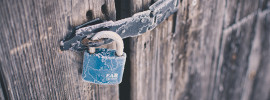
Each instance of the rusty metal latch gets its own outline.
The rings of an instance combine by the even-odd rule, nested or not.
[[[113,41],[110,39],[105,39],[97,41],[91,41],[91,39],[90,38],[94,36],[97,32],[104,31],[112,31],[117,33],[123,38],[138,36],[139,35],[146,32],[146,31],[154,29],[156,26],[166,19],[172,14],[177,11],[179,4],[179,0],[159,0],[150,6],[148,10],[141,12],[135,14],[131,17],[116,21],[105,21],[105,22],[99,19],[95,19],[74,28],[74,31],[69,34],[66,38],[62,40],[60,44],[61,48],[61,50],[70,50],[81,51],[86,50],[90,47],[95,47],[106,44],[107,44]]]

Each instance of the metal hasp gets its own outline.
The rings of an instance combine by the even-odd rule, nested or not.
[[[149,7],[149,10],[141,12],[135,14],[131,17],[116,21],[109,21],[103,22],[103,21],[99,19],[95,19],[88,22],[79,26],[75,27],[74,31],[69,34],[65,39],[61,41],[60,46],[61,46],[61,50],[71,50],[80,51],[87,50],[89,46],[90,47],[95,47],[109,43],[113,40],[109,39],[104,39],[101,41],[94,41],[96,42],[87,41],[89,39],[97,33],[97,32],[102,31],[112,31],[117,33],[123,38],[138,36],[139,35],[146,32],[146,31],[154,29],[156,26],[169,17],[169,16],[177,11],[179,4],[179,0],[159,0]],[[82,42],[86,40],[87,43]]]

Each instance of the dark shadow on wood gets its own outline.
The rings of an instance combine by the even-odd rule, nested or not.
[[[6,80],[4,78],[4,74],[2,68],[3,67],[1,63],[0,64],[0,100],[5,99],[3,100],[7,100],[11,99],[7,97],[9,97],[8,94],[8,89],[6,87],[8,86],[4,86],[7,84],[5,84]]]
[[[129,17],[131,16],[130,7],[130,0],[115,0],[116,15],[116,19],[118,20]]]
[[[124,73],[123,77],[122,82],[119,86],[119,93],[120,91],[119,96],[120,100],[130,100],[131,98],[131,83],[130,79],[131,77],[130,64],[131,66],[130,57],[130,46],[129,48],[130,41],[129,43],[130,39],[129,38],[125,38],[127,39],[124,39],[124,51],[127,55],[127,57],[125,65]],[[116,20],[119,20],[130,16],[130,7],[129,9],[130,1],[128,0],[115,0],[116,16]]]
[[[125,46],[124,51],[127,55],[127,57],[125,65],[124,73],[123,77],[122,82],[119,86],[119,90],[120,92],[119,94],[120,100],[130,100],[131,98],[131,83],[130,79],[131,77],[131,73],[130,69],[131,71],[130,65],[131,67],[130,54],[130,49],[128,44],[130,43],[129,41],[131,40],[128,38],[123,40],[125,41],[124,42]]]

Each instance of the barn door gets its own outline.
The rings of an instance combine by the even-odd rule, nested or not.
[[[128,55],[124,74],[123,82],[119,85],[97,85],[85,82],[81,79],[83,55],[81,52],[65,51],[61,51],[59,42],[63,39],[70,28],[81,24],[95,18],[100,18],[104,20],[117,20],[131,16],[137,12],[148,10],[146,9],[157,0],[30,0],[0,0],[0,7],[0,100],[11,99],[45,99],[53,100],[57,99],[84,100],[115,100],[119,99],[126,100],[130,99],[135,100],[268,100],[270,92],[269,80],[270,62],[270,33],[270,1],[268,0],[199,0],[179,0],[180,4],[178,12],[168,18],[153,30],[145,33],[141,36],[124,39],[125,43],[125,51]],[[116,44],[112,43],[103,47],[114,48]]]

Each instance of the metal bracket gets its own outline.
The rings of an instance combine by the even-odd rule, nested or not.
[[[82,51],[88,49],[88,47],[95,47],[109,43],[113,40],[109,39],[104,39],[101,41],[90,41],[90,38],[100,31],[112,31],[117,33],[123,38],[138,36],[139,35],[146,32],[146,31],[154,29],[156,26],[166,19],[172,14],[177,11],[179,4],[179,0],[159,0],[149,7],[149,10],[141,12],[135,14],[131,17],[116,21],[109,21],[103,22],[103,21],[99,19],[95,19],[88,22],[79,26],[75,27],[75,31],[74,31],[68,36],[63,40],[61,41],[60,46],[61,46],[61,50],[69,50]]]

